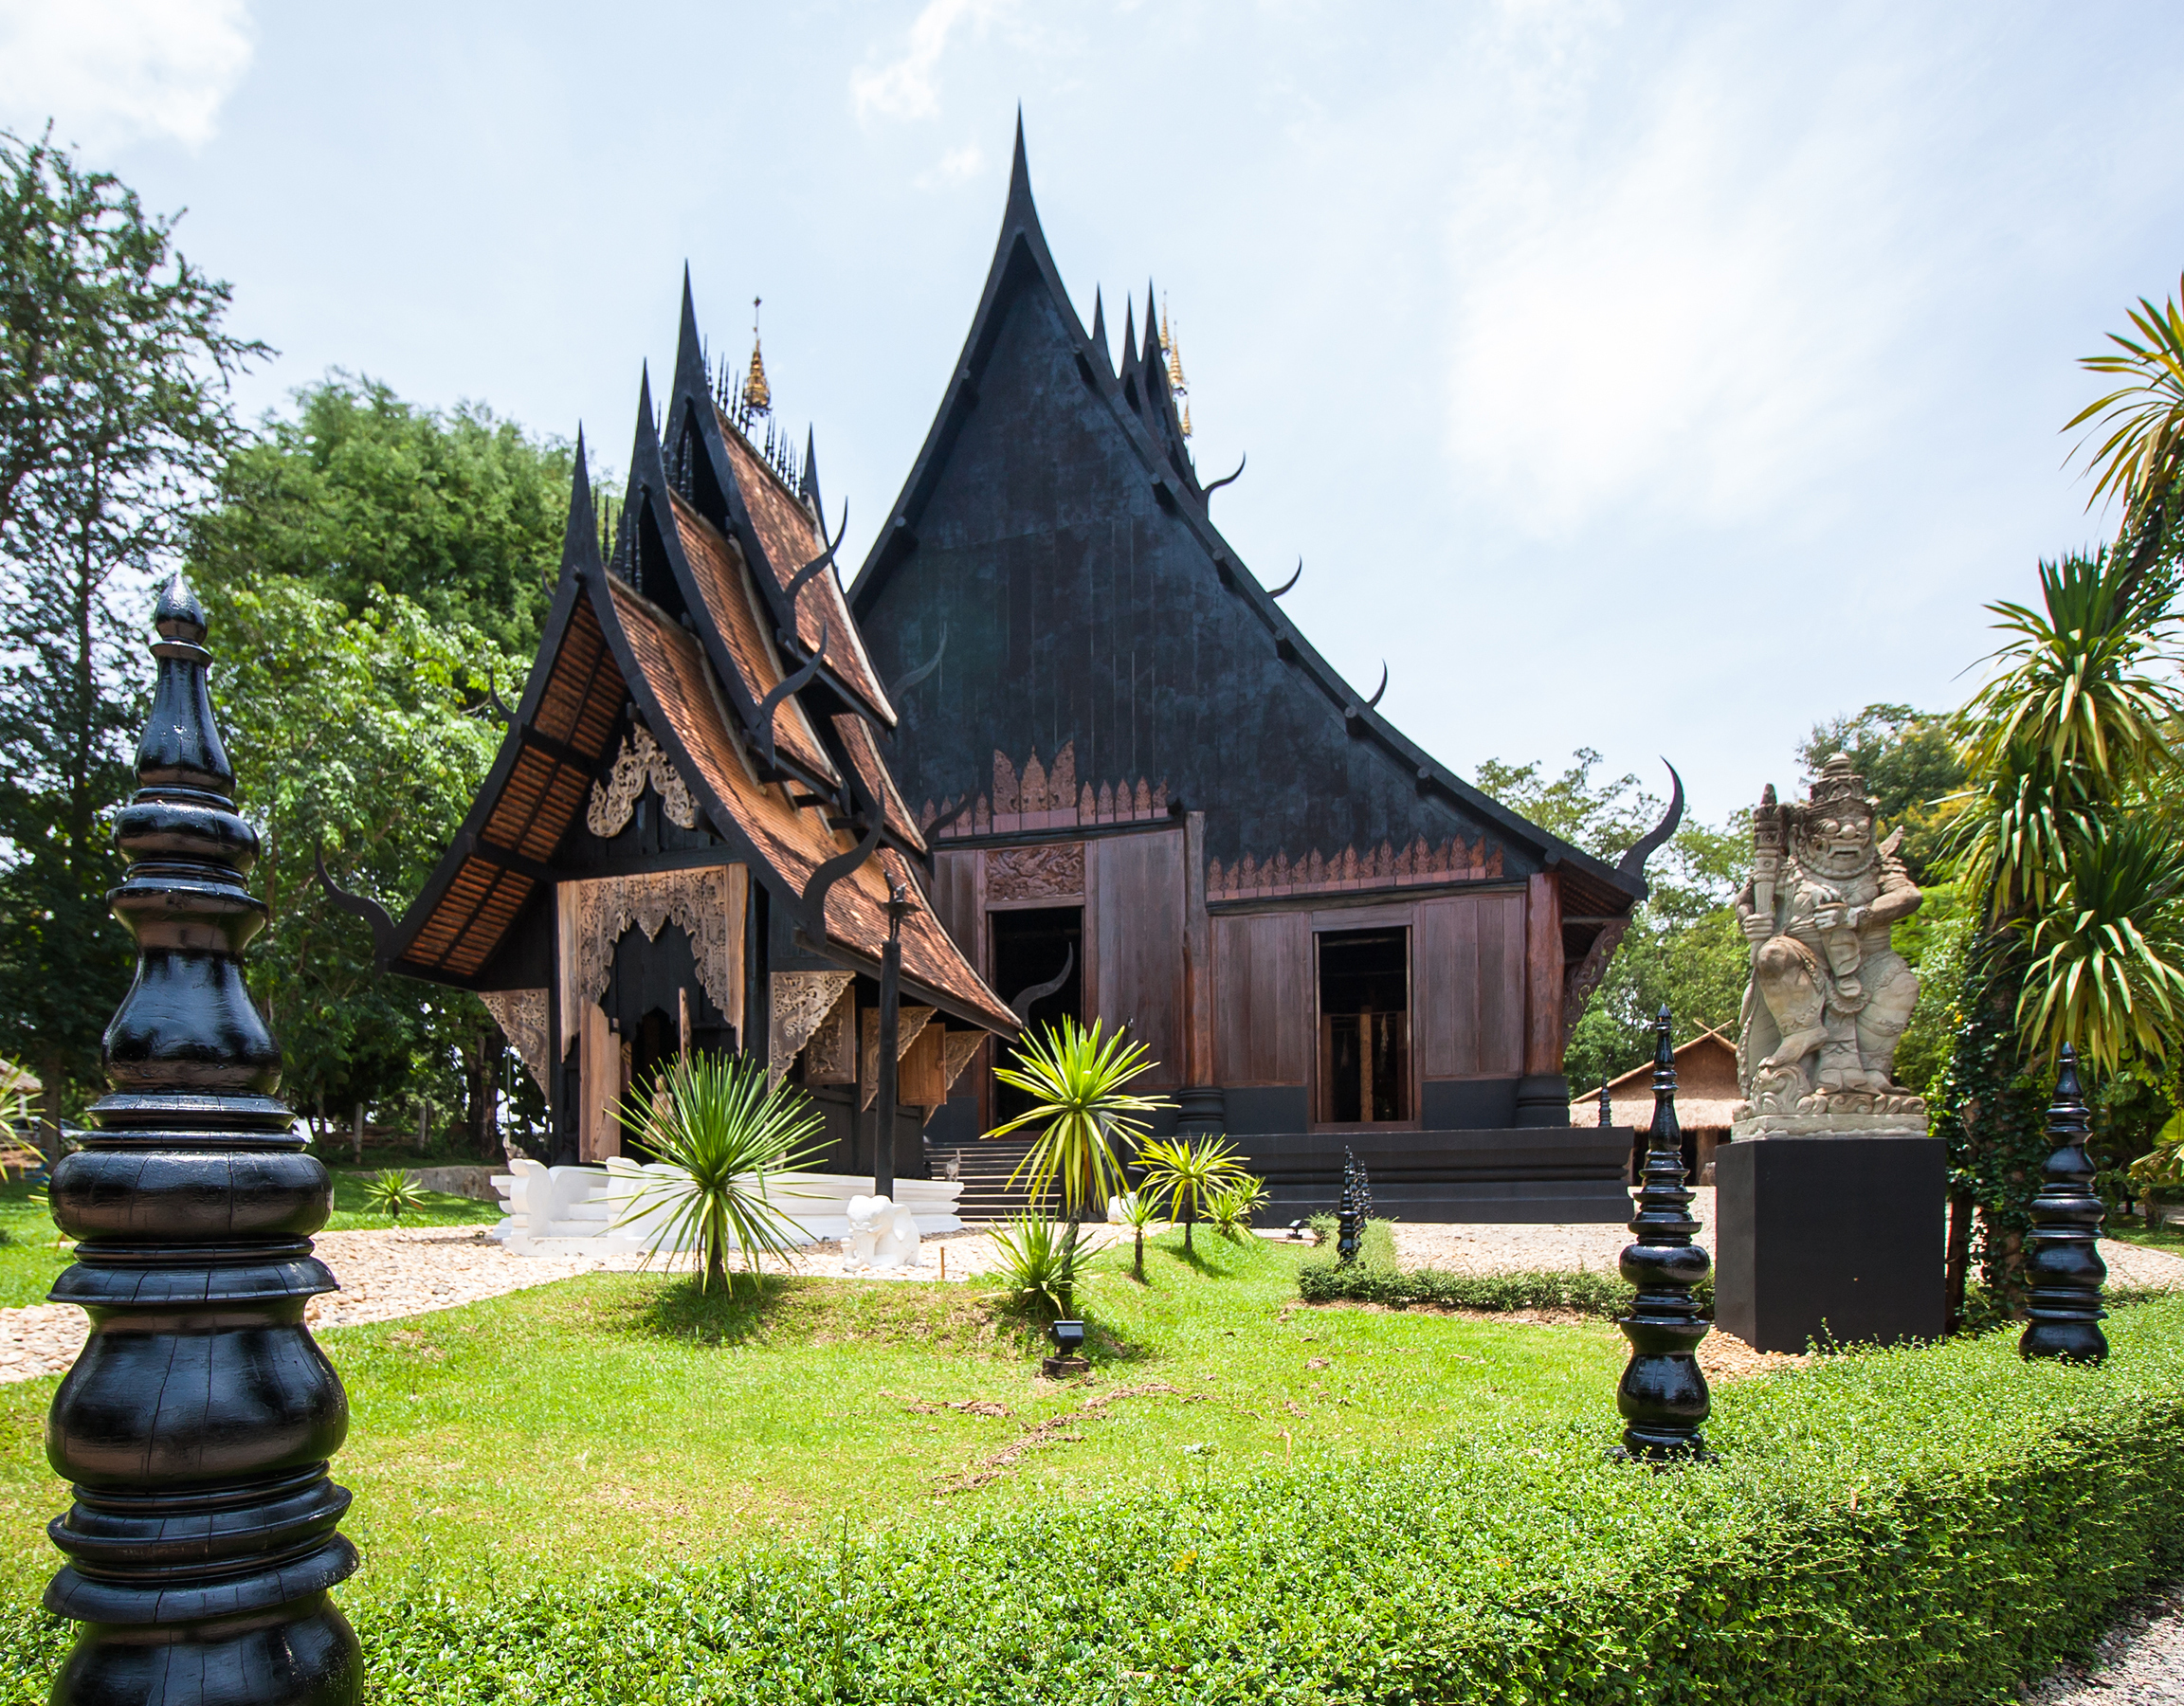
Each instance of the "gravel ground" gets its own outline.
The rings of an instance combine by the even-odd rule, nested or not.
[[[324,1233],[315,1243],[342,1289],[309,1304],[306,1319],[317,1328],[396,1318],[447,1308],[589,1272],[640,1267],[640,1258],[526,1258],[512,1255],[477,1226]],[[1630,1236],[1623,1225],[1398,1225],[1393,1228],[1398,1256],[1407,1265],[1431,1265],[1470,1274],[1557,1268],[1611,1271]],[[64,1370],[80,1350],[84,1329],[82,1312],[67,1304],[0,1310],[0,1383]],[[884,1278],[939,1279],[964,1280],[993,1267],[997,1253],[987,1232],[974,1228],[924,1241],[920,1267]],[[2101,1247],[2114,1279],[2128,1284],[2184,1286],[2184,1258],[2105,1241]],[[1731,1377],[1778,1364],[1731,1341],[1718,1348],[1720,1364],[1707,1372]],[[794,1271],[828,1276],[849,1274],[837,1245],[828,1243],[800,1253]],[[1692,1208],[1702,1224],[1698,1242],[1712,1248],[1713,1190],[1702,1189]],[[1100,1244],[1128,1236],[1115,1227],[1088,1228]]]
[[[2066,1664],[2020,1696],[2026,1706],[2175,1706],[2184,1700],[2184,1588],[2175,1588],[2129,1612],[2101,1640],[2088,1662]]]

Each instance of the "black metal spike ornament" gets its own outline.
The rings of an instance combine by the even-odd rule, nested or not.
[[[50,1465],[73,1484],[74,1503],[47,1531],[69,1560],[46,1588],[46,1607],[84,1624],[49,1698],[83,1706],[219,1701],[224,1706],[345,1706],[360,1697],[360,1643],[327,1591],[357,1568],[356,1551],[336,1529],[351,1499],[326,1474],[348,1427],[347,1401],[337,1376],[302,1322],[308,1298],[337,1288],[308,1239],[331,1212],[331,1179],[293,1134],[293,1115],[277,1097],[281,1054],[246,991],[240,956],[267,916],[244,884],[259,842],[233,806],[234,773],[218,735],[208,688],[204,611],[178,575],[155,601],[157,685],[136,763],[139,787],[118,815],[116,835],[129,872],[109,900],[137,943],[137,974],[103,1038],[103,1067],[113,1090],[90,1110],[96,1127],[57,1170],[48,1194],[56,1224],[80,1243],[50,1296],[88,1311],[89,1337],[51,1404],[46,1439]]]
[[[1357,1261],[1360,1245],[1360,1217],[1358,1209],[1356,1183],[1356,1167],[1354,1155],[1347,1149],[1338,1208],[1338,1236],[1337,1250],[1338,1265],[1348,1265]]]
[[[1655,1099],[1636,1211],[1629,1225],[1639,1241],[1625,1248],[1618,1263],[1623,1280],[1638,1288],[1632,1313],[1617,1321],[1632,1351],[1618,1388],[1617,1404],[1625,1422],[1622,1444],[1610,1455],[1654,1463],[1710,1460],[1701,1428],[1710,1414],[1710,1392],[1694,1352],[1710,1327],[1699,1315],[1693,1289],[1709,1272],[1710,1258],[1692,1239],[1700,1225],[1687,1211],[1694,1193],[1688,1189],[1674,1102],[1676,1083],[1668,1009],[1664,1006],[1657,1019],[1653,1085]]]
[[[2096,1169],[2084,1148],[2090,1127],[2072,1046],[2064,1047],[2047,1130],[2054,1149],[2044,1167],[2044,1186],[2031,1204],[2029,1323],[2019,1345],[2022,1357],[2098,1364],[2105,1359],[2109,1347],[2099,1322],[2105,1316],[2101,1295],[2107,1269],[2097,1248],[2105,1207],[2091,1187]]]

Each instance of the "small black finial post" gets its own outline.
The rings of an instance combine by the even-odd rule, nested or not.
[[[1597,1126],[1601,1128],[1612,1127],[1613,1122],[1611,1104],[1610,1082],[1607,1073],[1603,1070],[1600,1084]]]
[[[1338,1265],[1349,1265],[1356,1261],[1359,1253],[1361,1218],[1357,1199],[1357,1171],[1354,1155],[1347,1148],[1338,1209],[1338,1224],[1337,1250]]]
[[[53,1400],[46,1430],[48,1462],[73,1484],[74,1504],[48,1531],[69,1560],[46,1589],[46,1608],[85,1625],[50,1693],[55,1706],[218,1701],[238,1706],[349,1706],[361,1695],[361,1647],[327,1591],[357,1568],[355,1548],[336,1530],[351,1499],[326,1474],[349,1424],[342,1384],[302,1322],[308,1298],[337,1288],[309,1241],[331,1212],[331,1182],[277,1096],[281,1056],[246,989],[240,956],[267,916],[244,881],[259,852],[256,833],[233,808],[234,772],[220,740],[209,693],[203,608],[178,575],[158,594],[155,703],[136,755],[137,789],[118,815],[115,835],[130,868],[109,900],[138,944],[137,974],[102,1040],[109,1093],[89,1111],[96,1129],[57,1167],[48,1194],[55,1223],[79,1243],[50,1297],[86,1309],[90,1335]]]
[[[1638,1290],[1632,1312],[1617,1323],[1631,1346],[1631,1355],[1619,1384],[1616,1401],[1626,1425],[1616,1456],[1654,1463],[1709,1459],[1702,1429],[1710,1413],[1710,1392],[1694,1352],[1710,1327],[1699,1315],[1693,1289],[1710,1271],[1708,1253],[1692,1240],[1700,1225],[1687,1212],[1694,1193],[1688,1189],[1674,1100],[1676,1083],[1668,1009],[1664,1006],[1657,1019],[1653,1084],[1655,1099],[1635,1216],[1628,1225],[1637,1239],[1620,1256],[1620,1275]]]
[[[1356,1168],[1356,1199],[1360,1233],[1374,1216],[1374,1207],[1368,1170],[1360,1163]]]
[[[2104,1316],[2101,1295],[2107,1269],[2097,1248],[2105,1207],[2091,1188],[2095,1168],[2084,1148],[2090,1127],[2072,1046],[2065,1044],[2047,1131],[2055,1148],[2044,1167],[2044,1186],[2031,1204],[2029,1322],[2019,1340],[2022,1357],[2100,1364],[2110,1349],[2099,1323]]]

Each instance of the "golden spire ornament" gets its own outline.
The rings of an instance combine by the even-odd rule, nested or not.
[[[754,297],[754,344],[747,375],[741,392],[741,400],[746,409],[755,414],[770,413],[771,394],[763,365],[759,336],[758,312],[762,299]]]

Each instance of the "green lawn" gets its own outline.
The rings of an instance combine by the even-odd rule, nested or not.
[[[354,1425],[337,1475],[358,1495],[348,1527],[383,1582],[418,1569],[449,1588],[585,1576],[597,1570],[702,1559],[770,1538],[874,1530],[914,1519],[1136,1488],[1235,1483],[1289,1464],[1304,1468],[1523,1421],[1550,1425],[1587,1417],[1610,1439],[1624,1342],[1611,1326],[1529,1327],[1296,1304],[1297,1248],[1200,1235],[1195,1271],[1173,1234],[1148,1244],[1148,1285],[1131,1279],[1123,1252],[1105,1254],[1079,1303],[1096,1329],[1094,1373],[1081,1385],[1041,1381],[1026,1330],[974,1286],[804,1280],[773,1282],[763,1303],[698,1299],[685,1280],[602,1274],[444,1313],[322,1335],[351,1394]],[[0,1387],[0,1574],[9,1596],[30,1595],[54,1566],[42,1528],[65,1501],[44,1463],[39,1431],[54,1381]]]
[[[0,1185],[0,1307],[18,1307],[44,1302],[55,1277],[73,1260],[67,1245],[59,1243],[51,1220],[27,1185],[16,1179]],[[500,1218],[497,1205],[429,1191],[423,1207],[405,1216],[407,1225],[489,1225]],[[386,1217],[365,1211],[365,1188],[372,1171],[335,1172],[335,1209],[328,1229],[384,1228],[391,1224]]]

